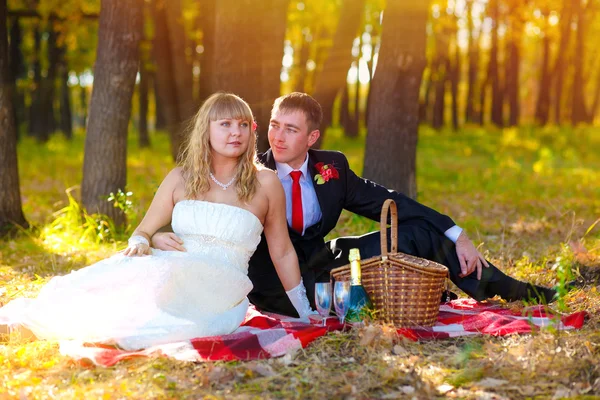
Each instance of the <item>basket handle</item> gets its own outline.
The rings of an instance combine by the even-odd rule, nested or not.
[[[387,257],[388,253],[387,244],[387,221],[388,213],[391,213],[391,253],[397,253],[398,244],[397,221],[397,206],[394,200],[388,198],[384,203],[381,212],[380,225],[381,247],[381,253],[382,257]]]

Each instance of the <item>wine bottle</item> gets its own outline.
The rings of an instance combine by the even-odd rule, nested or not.
[[[351,280],[350,303],[349,310],[346,319],[350,322],[360,322],[363,318],[363,309],[372,307],[372,303],[362,283],[362,277],[360,259],[360,253],[358,248],[354,248],[350,250],[349,258],[351,269]]]

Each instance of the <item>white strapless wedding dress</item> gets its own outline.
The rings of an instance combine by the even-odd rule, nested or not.
[[[249,304],[247,296],[253,286],[247,275],[249,259],[260,241],[263,226],[254,214],[244,209],[228,205],[194,200],[185,200],[177,203],[173,209],[172,224],[174,232],[183,239],[187,252],[167,252],[154,249],[150,257],[126,257],[120,254],[64,276],[52,278],[42,289],[37,298],[32,299],[18,298],[0,309],[0,324],[20,324],[32,330],[39,339],[79,341],[116,344],[128,350],[137,349],[195,338],[227,334],[237,329],[244,320]]]

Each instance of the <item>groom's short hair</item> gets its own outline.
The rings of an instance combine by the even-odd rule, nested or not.
[[[319,129],[322,121],[322,109],[319,103],[311,96],[305,93],[298,92],[294,92],[280,97],[275,100],[272,110],[272,114],[278,110],[284,113],[296,111],[301,111],[305,114],[309,130],[309,132]]]

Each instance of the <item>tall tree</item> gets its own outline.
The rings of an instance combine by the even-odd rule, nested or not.
[[[520,43],[522,35],[523,23],[521,16],[520,1],[518,2],[506,2],[509,6],[507,14],[507,19],[508,31],[506,45],[505,80],[505,97],[509,107],[509,125],[514,126],[518,125],[520,116],[519,87],[520,73]]]
[[[67,139],[71,139],[73,134],[72,129],[71,92],[68,85],[69,77],[69,68],[66,56],[66,46],[63,39],[63,41],[58,47],[58,66],[60,85],[60,128]]]
[[[10,76],[12,80],[13,96],[13,104],[15,125],[17,128],[17,136],[19,133],[19,129],[20,123],[25,119],[25,98],[23,94],[19,89],[17,84],[17,80],[24,77],[26,73],[21,46],[23,40],[22,35],[21,24],[18,18],[14,17],[12,21],[10,32],[9,50],[10,70]]]
[[[321,136],[314,147],[319,147],[327,128],[331,125],[333,108],[336,97],[346,82],[347,74],[352,62],[352,52],[353,42],[356,36],[360,26],[362,16],[364,12],[365,0],[344,0],[341,5],[339,22],[336,31],[331,49],[330,49],[321,71],[317,78],[314,95],[315,99],[321,104],[323,111],[323,120],[320,128]]]
[[[465,119],[468,122],[478,122],[479,118],[476,114],[476,102],[479,62],[479,42],[476,38],[476,35],[474,27],[474,21],[473,0],[466,0],[466,8],[468,28],[468,85],[466,102]]]
[[[499,33],[498,33],[500,22],[500,0],[490,0],[490,16],[492,20],[491,42],[489,72],[488,78],[491,82],[492,90],[491,119],[494,124],[498,126],[504,126],[503,111],[503,91],[500,74],[499,65]]]
[[[183,17],[180,0],[154,0],[154,18],[155,22],[154,43],[154,57],[157,67],[156,76],[156,94],[159,98],[171,139],[171,151],[173,158],[177,159],[180,152],[185,130],[196,109],[196,104],[193,97],[193,78],[191,64],[187,57],[187,46],[189,42],[186,37],[182,22]]]
[[[17,136],[12,103],[12,87],[13,81],[10,75],[7,30],[7,0],[0,0],[0,188],[0,236],[10,231],[16,226],[26,227],[28,225],[22,211],[17,160],[17,149],[16,144]]]
[[[550,47],[549,24],[548,20],[549,16],[549,8],[545,8],[541,11],[544,18],[544,25],[542,43],[542,61],[540,77],[539,90],[535,112],[535,119],[538,124],[545,125],[548,121],[549,117],[551,80],[549,63],[550,55]]]
[[[148,129],[148,116],[149,94],[149,74],[146,65],[147,61],[141,58],[140,62],[139,71],[138,98],[139,102],[138,143],[140,148],[145,148],[150,147],[150,141]]]
[[[563,7],[562,7],[560,23],[561,28],[559,45],[553,71],[554,83],[554,113],[555,123],[560,125],[562,121],[562,102],[563,98],[562,94],[564,83],[564,77],[568,63],[569,46],[572,27],[573,11],[572,0],[564,0]]]
[[[213,60],[215,48],[214,47],[216,35],[215,28],[216,17],[215,13],[216,9],[216,0],[202,0],[200,3],[200,25],[202,29],[202,41],[203,51],[200,66],[200,75],[199,102],[201,103],[212,94],[212,90],[211,86],[213,79]]]
[[[142,33],[143,9],[143,0],[133,0],[126,2],[118,0],[102,0],[99,22],[97,56],[94,72],[94,84],[90,104],[89,119],[85,145],[82,190],[82,202],[89,212],[98,212],[108,215],[118,224],[124,223],[125,217],[121,211],[110,204],[103,198],[112,192],[116,194],[119,189],[124,190],[126,183],[126,161],[128,124],[131,112],[132,97],[139,60],[138,49]]]
[[[584,43],[587,26],[588,10],[592,2],[589,1],[584,5],[585,0],[575,0],[573,3],[575,9],[574,11],[577,21],[577,28],[575,42],[575,50],[573,62],[574,66],[571,121],[573,125],[583,122],[588,121],[588,113],[584,94],[585,84],[583,68],[586,55]]]
[[[266,150],[268,146],[267,133],[273,101],[280,94],[280,76],[282,64],[288,0],[220,0],[216,6],[216,33],[212,62],[213,78],[212,89],[232,92],[238,94],[250,104],[258,124],[258,142],[259,150]],[[240,32],[244,32],[244,46],[239,45]]]
[[[416,149],[418,134],[418,102],[421,79],[426,62],[425,50],[426,42],[426,24],[428,16],[429,1],[396,1],[388,2],[384,17],[382,37],[377,67],[373,81],[372,104],[369,111],[368,128],[364,165],[364,176],[391,188],[395,189],[413,198],[417,196],[416,179]]]

